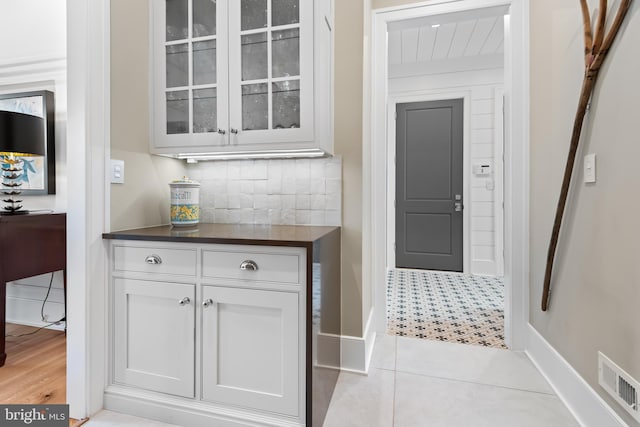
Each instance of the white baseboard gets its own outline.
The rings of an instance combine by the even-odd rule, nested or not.
[[[356,373],[367,374],[375,340],[375,329],[373,326],[374,312],[373,307],[369,314],[367,323],[365,327],[363,337],[356,337],[343,335],[341,338],[341,370]]]
[[[6,322],[15,324],[39,327],[47,326],[51,322],[58,321],[64,317],[64,305],[61,303],[51,302],[47,302],[45,309],[45,313],[47,321],[43,322],[40,316],[42,301],[7,297],[6,302]],[[58,325],[53,325],[49,326],[50,329],[59,330],[64,330],[65,324],[63,322]]]
[[[62,273],[60,272],[54,275],[53,285],[44,308],[44,314],[46,317],[46,321],[42,321],[41,316],[42,305],[48,289],[51,277],[50,273],[30,278],[8,283],[6,289],[6,322],[11,323],[39,327],[45,326],[50,322],[56,321],[64,317],[64,294],[62,280]],[[49,328],[63,330],[65,325],[62,323],[59,325],[53,325]]]
[[[341,343],[341,336],[336,334],[318,333],[317,336],[317,354],[315,354],[315,362],[317,366],[340,369],[341,359],[341,352],[339,351]]]
[[[118,386],[108,386],[104,393],[104,409],[167,423],[196,427],[222,426],[227,427],[300,427],[302,423],[268,414],[260,414],[247,410],[202,402],[182,399],[177,397]]]
[[[497,263],[492,260],[472,260],[471,265],[471,273],[475,275],[490,276],[497,276]]]
[[[603,426],[620,427],[628,427],[624,421],[580,375],[535,329],[531,324],[527,324],[528,333],[526,350],[525,351],[534,364],[550,384],[557,394],[580,424],[585,427],[599,427]]]

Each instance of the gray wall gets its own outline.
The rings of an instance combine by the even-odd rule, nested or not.
[[[640,328],[638,324],[638,308],[640,304],[640,228],[638,224],[640,169],[637,164],[640,154],[638,123],[640,116],[640,89],[637,84],[640,68],[637,42],[640,38],[640,4],[634,2],[622,31],[603,67],[583,133],[577,166],[558,251],[553,284],[550,310],[544,313],[539,309],[548,242],[581,84],[584,64],[581,16],[578,2],[574,0],[531,0],[531,173],[530,320],[533,325],[588,382],[596,391],[604,396],[597,382],[597,352],[602,351],[634,377],[640,380]],[[582,158],[585,153],[597,153],[597,184],[583,184]],[[636,425],[618,405],[605,398],[632,425]],[[590,7],[597,7],[597,1],[591,0]]]

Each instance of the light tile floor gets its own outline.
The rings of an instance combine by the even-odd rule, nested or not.
[[[542,376],[524,354],[507,350],[384,335],[380,335],[376,340],[369,376],[341,372],[323,427],[485,427],[553,427],[580,426],[575,420]],[[170,425],[102,410],[84,426],[97,427],[173,427]]]
[[[96,414],[81,427],[159,427],[179,427],[174,425],[159,422],[116,412],[104,410]]]
[[[341,374],[323,427],[375,426],[386,427],[407,427],[412,426],[441,427],[559,427],[579,425],[533,365],[524,354],[500,349],[383,335],[377,338],[368,376],[346,373]]]

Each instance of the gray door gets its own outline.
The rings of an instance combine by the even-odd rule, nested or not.
[[[396,267],[462,272],[463,266],[463,216],[462,212],[463,168],[463,99],[397,104],[396,138]]]

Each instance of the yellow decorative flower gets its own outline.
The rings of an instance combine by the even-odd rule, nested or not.
[[[199,206],[193,205],[171,205],[171,219],[178,222],[185,221],[197,221],[199,218]]]

